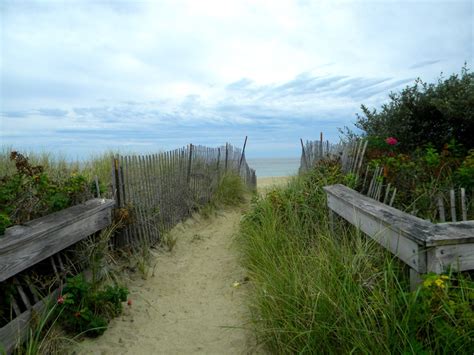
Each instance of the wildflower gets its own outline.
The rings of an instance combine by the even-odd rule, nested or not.
[[[73,315],[77,318],[81,317],[81,312],[77,312]]]
[[[425,287],[429,287],[431,286],[433,282],[432,279],[426,279],[423,283],[423,284]]]
[[[436,279],[434,283],[435,283],[437,287],[442,288],[444,288],[445,287],[444,282],[441,278],[437,278],[439,279]]]
[[[440,278],[443,280],[447,280],[450,278],[446,275],[442,275]]]
[[[64,298],[61,294],[59,297],[58,295],[57,302],[59,304],[63,304],[64,302]]]
[[[127,304],[128,306],[132,306],[132,300],[130,299],[128,299]]]
[[[398,141],[396,138],[392,137],[387,137],[389,138],[385,138],[387,139],[385,140],[388,145],[395,145],[399,142]]]

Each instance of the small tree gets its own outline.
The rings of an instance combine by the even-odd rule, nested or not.
[[[365,105],[360,106],[364,115],[357,115],[356,126],[364,131],[368,137],[397,137],[400,143],[399,150],[407,152],[412,151],[416,148],[430,143],[439,148],[453,139],[467,150],[474,147],[474,74],[470,72],[468,68],[464,65],[460,75],[454,74],[447,79],[439,78],[437,84],[428,84],[417,78],[413,86],[407,87],[398,93],[389,94],[390,101],[382,106],[380,111],[368,109]]]

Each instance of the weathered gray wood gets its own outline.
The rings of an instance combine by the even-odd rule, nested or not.
[[[451,214],[451,220],[454,222],[456,222],[456,208],[455,197],[455,193],[453,189],[451,189],[450,192],[450,196]]]
[[[0,282],[43,260],[103,228],[111,224],[111,211],[114,205],[114,200],[94,199],[81,204],[20,225],[9,228],[5,231],[4,237],[0,238]]]
[[[96,195],[97,198],[101,198],[100,187],[99,188],[99,183],[97,175],[95,175],[94,180],[96,189],[96,193],[97,197]]]
[[[242,165],[242,162],[245,156],[245,150],[247,142],[248,136],[246,136],[245,139],[241,155],[239,163],[239,173]]]
[[[362,166],[362,164],[365,154],[368,143],[368,140],[365,140],[364,143],[361,154],[358,165],[356,173],[358,177],[360,174],[360,170]]]
[[[439,194],[437,200],[438,210],[439,214],[439,218],[441,222],[445,222],[446,220],[445,216],[445,212],[443,198],[442,194]]]
[[[23,289],[23,288],[16,278],[13,279],[13,280],[16,288],[24,305],[27,308],[25,309],[30,309],[31,307],[31,305],[29,300]]]
[[[381,203],[342,185],[333,185],[324,187],[328,197],[328,207],[364,232],[398,257],[418,273],[445,271],[447,267],[453,267],[461,271],[474,269],[474,221],[434,224]]]
[[[463,221],[467,221],[467,211],[465,193],[465,189],[461,187],[460,192],[461,209],[462,215],[462,219]]]
[[[411,268],[410,267],[409,274],[410,288],[412,291],[417,289],[420,284],[422,283],[423,279],[421,278],[421,274],[415,270]]]
[[[393,191],[392,196],[390,200],[389,206],[393,206],[394,201],[396,196],[397,188],[395,187]]]
[[[27,330],[33,313],[37,314],[43,312],[46,306],[50,301],[55,299],[59,294],[59,289],[57,289],[48,296],[42,300],[33,305],[30,309],[21,314],[6,325],[0,329],[0,343],[8,354],[12,353],[15,347],[25,339],[28,333]]]

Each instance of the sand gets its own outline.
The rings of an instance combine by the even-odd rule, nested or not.
[[[132,280],[129,286],[132,306],[127,306],[123,315],[113,320],[104,335],[96,339],[86,340],[79,344],[74,351],[79,354],[246,354],[261,353],[249,328],[246,303],[249,285],[246,281],[245,271],[239,266],[237,252],[232,244],[232,236],[237,232],[241,214],[239,209],[219,211],[218,215],[208,220],[203,219],[198,216],[190,219],[174,228],[170,234],[178,240],[172,252],[158,252],[154,257],[155,268],[154,275],[145,280]]]
[[[272,187],[285,185],[285,184],[292,178],[287,176],[285,177],[271,177],[257,178],[257,185],[258,191],[264,193],[272,188]]]

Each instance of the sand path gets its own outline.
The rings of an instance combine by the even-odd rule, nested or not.
[[[207,220],[196,216],[175,227],[170,234],[178,240],[172,252],[158,252],[154,258],[154,275],[145,280],[132,280],[129,286],[133,306],[127,308],[122,316],[112,321],[106,333],[99,338],[82,342],[75,351],[80,354],[241,354],[256,353],[254,338],[247,329],[245,303],[249,285],[245,281],[245,271],[239,266],[237,252],[232,244],[232,237],[238,230],[238,226],[242,213],[237,209],[219,211],[218,215]]]
[[[255,338],[249,329],[246,303],[250,285],[246,283],[245,272],[239,265],[237,251],[232,243],[233,236],[238,232],[242,209],[219,210],[216,216],[206,219],[196,216],[176,226],[171,232],[171,237],[176,238],[177,242],[172,252],[159,251],[154,253],[152,265],[154,270],[153,275],[144,280],[139,278],[132,280],[129,284],[131,307],[126,307],[123,315],[113,320],[104,335],[96,339],[86,339],[72,351],[77,354],[132,354],[136,355],[149,354],[255,354],[264,352],[256,346]],[[264,193],[273,186],[285,184],[289,178],[262,178],[258,180],[259,192]]]

